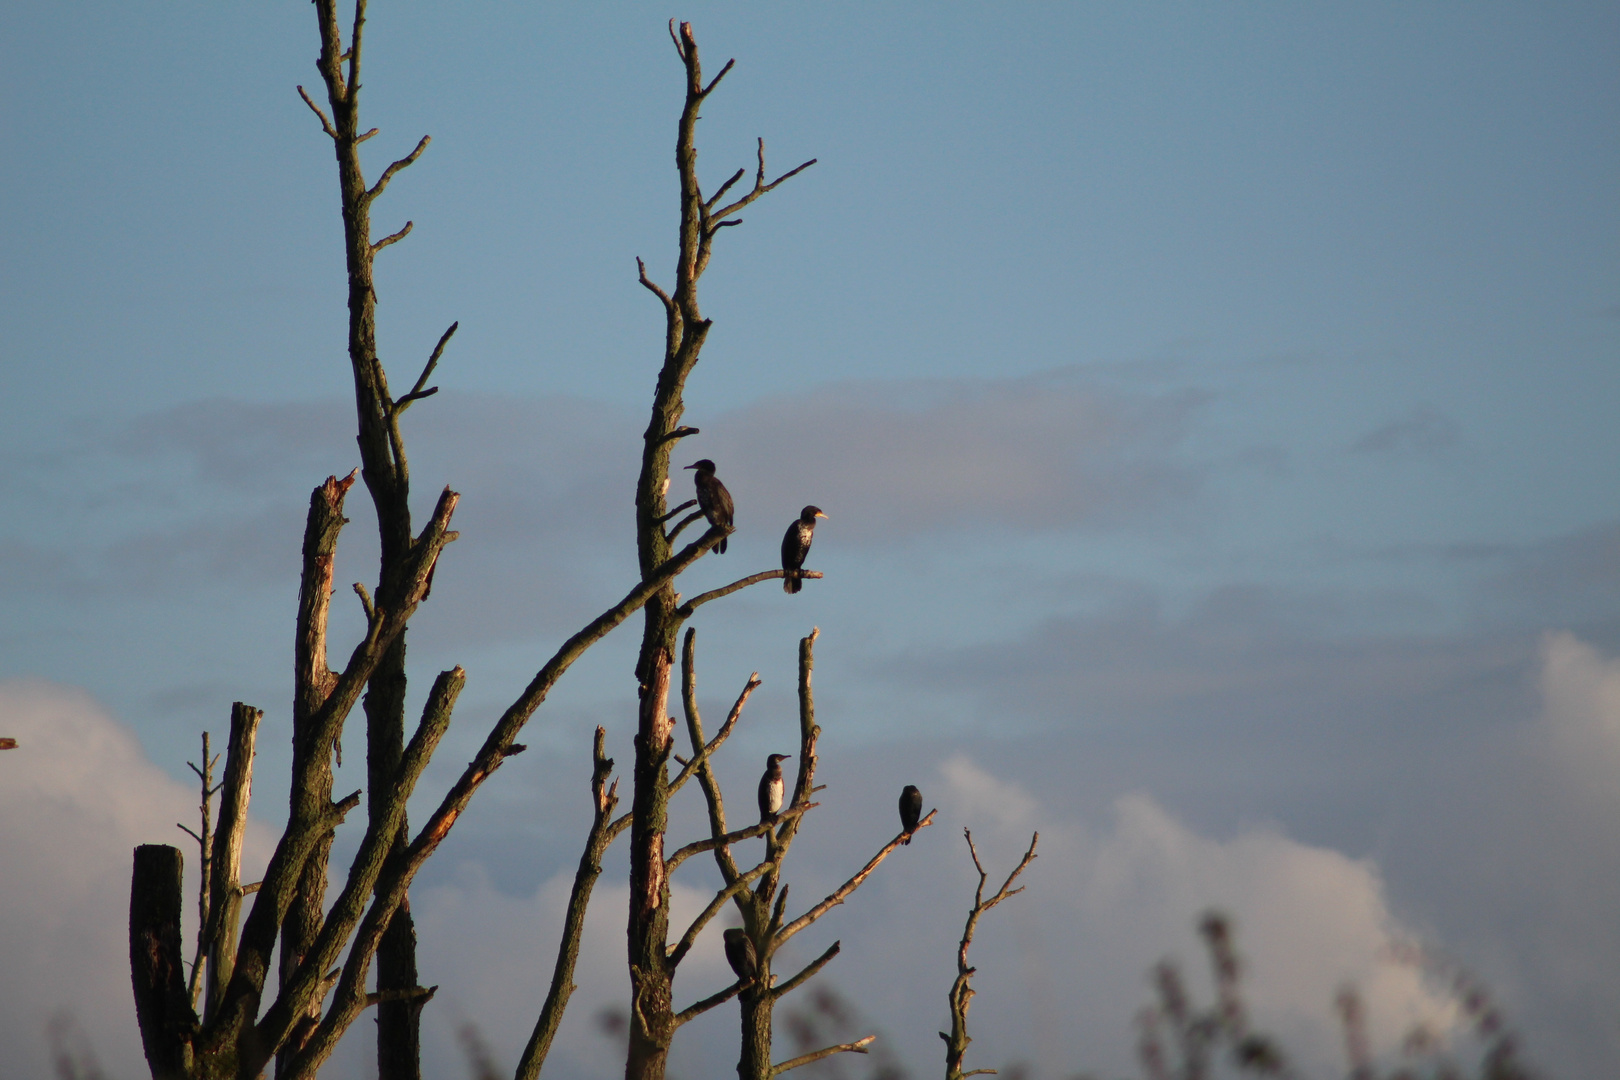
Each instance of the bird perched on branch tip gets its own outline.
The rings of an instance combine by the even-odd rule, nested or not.
[[[922,796],[919,788],[914,785],[906,785],[899,798],[899,811],[904,834],[903,844],[909,845],[912,837],[917,829],[922,810]]]
[[[715,475],[716,466],[711,459],[702,459],[685,468],[696,470],[694,481],[699,508],[711,525],[730,531],[734,528],[734,503],[728,491]],[[727,551],[727,539],[723,536],[713,549],[718,554]]]
[[[756,981],[758,968],[754,945],[742,928],[728,928],[723,933],[725,955],[729,964],[742,983],[748,984]]]
[[[802,568],[811,546],[817,518],[828,517],[817,507],[808,504],[803,509],[799,518],[790,524],[783,538],[781,547],[782,567],[785,573],[783,586],[786,593],[798,593],[802,587],[802,581],[797,572]]]
[[[780,763],[792,755],[769,754],[766,769],[760,781],[758,791],[758,802],[762,823],[775,821],[783,803],[785,786]]]

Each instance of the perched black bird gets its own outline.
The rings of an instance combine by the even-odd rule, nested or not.
[[[785,785],[780,763],[792,755],[772,754],[767,757],[767,765],[758,787],[758,802],[762,822],[774,821],[783,804]]]
[[[697,470],[694,481],[699,508],[710,524],[731,531],[734,527],[734,504],[728,491],[715,475],[715,465],[712,460],[702,459],[685,468]],[[724,553],[727,549],[727,539],[723,537],[714,548],[715,553]]]
[[[747,984],[756,980],[758,968],[755,947],[742,928],[728,928],[723,933],[725,955],[731,967],[742,983]]]
[[[812,505],[804,507],[799,518],[789,526],[783,538],[781,548],[782,567],[786,573],[784,579],[784,592],[797,593],[802,589],[802,581],[796,572],[801,569],[811,546],[816,519],[827,517],[819,508]]]
[[[917,829],[922,810],[922,796],[920,790],[914,785],[906,785],[899,798],[899,812],[905,837],[902,843],[909,845],[913,835]]]

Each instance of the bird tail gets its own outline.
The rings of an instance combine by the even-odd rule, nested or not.
[[[903,845],[908,846],[911,842],[912,834],[907,833],[902,841]]]
[[[728,544],[727,543],[727,538],[722,537],[714,549],[716,554],[722,554],[726,552]]]
[[[800,592],[803,584],[796,574],[790,573],[784,577],[784,591],[791,594]]]

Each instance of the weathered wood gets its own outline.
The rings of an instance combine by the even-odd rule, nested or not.
[[[951,1031],[938,1033],[946,1045],[946,1080],[964,1080],[968,1077],[996,1073],[995,1069],[962,1070],[966,1049],[972,1040],[967,1033],[967,1016],[974,992],[970,980],[977,970],[968,964],[968,955],[980,916],[1009,897],[1023,891],[1023,887],[1012,888],[1013,884],[1035,858],[1039,833],[1034,833],[1028,849],[997,892],[988,901],[983,897],[987,874],[980,861],[969,830],[964,829],[964,835],[979,879],[976,889],[974,903],[968,915],[957,953],[957,975],[948,994],[948,998],[952,1020]]]
[[[210,908],[208,919],[208,968],[204,1009],[205,1023],[213,1020],[229,981],[236,952],[242,896],[240,866],[250,798],[256,738],[263,711],[238,701],[233,703],[224,774],[221,781],[218,823],[215,831],[211,864]]]
[[[198,1023],[185,987],[181,935],[183,854],[176,848],[166,845],[139,845],[134,852],[129,915],[129,945],[131,973],[137,1016],[145,1054],[154,1080],[180,1080],[188,1076],[190,1041]]]
[[[577,869],[565,917],[563,932],[549,990],[534,1029],[521,1057],[515,1074],[516,1080],[537,1080],[569,1000],[576,987],[572,980],[578,958],[586,913],[594,886],[602,871],[601,860],[615,835],[613,813],[618,803],[616,780],[610,788],[607,783],[615,762],[605,754],[605,728],[597,726],[594,737],[591,788],[593,806],[593,823]]]

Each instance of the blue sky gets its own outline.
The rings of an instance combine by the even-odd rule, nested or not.
[[[462,533],[411,638],[418,694],[438,669],[461,662],[472,676],[439,769],[450,770],[563,635],[621,593],[633,566],[629,491],[663,328],[657,304],[634,283],[635,256],[669,279],[676,205],[671,150],[680,81],[664,21],[691,19],[710,69],[739,60],[703,116],[699,161],[711,186],[765,145],[774,169],[819,159],[723,235],[702,296],[715,328],[687,395],[694,453],[715,458],[740,507],[734,554],[693,569],[688,592],[770,562],[783,524],[808,500],[829,511],[811,560],[829,575],[797,597],[746,594],[700,621],[716,704],[757,667],[763,711],[788,707],[795,637],[820,625],[818,692],[845,726],[824,752],[886,790],[896,768],[976,791],[956,756],[1036,794],[1031,819],[1100,830],[1117,798],[1143,796],[1211,845],[1263,828],[1375,868],[1392,913],[1483,971],[1519,1006],[1532,1048],[1566,1076],[1620,1067],[1620,985],[1571,974],[1574,955],[1620,958],[1620,938],[1595,915],[1620,897],[1612,775],[1577,800],[1541,734],[1582,711],[1565,699],[1620,650],[1620,439],[1612,416],[1620,394],[1620,14],[1610,5],[1251,6],[698,6],[687,11],[405,4],[371,11],[363,108],[372,173],[430,132],[433,146],[373,210],[379,235],[413,220],[412,236],[379,256],[380,348],[396,382],[412,378],[445,325],[461,321],[432,398],[407,419],[418,500],[455,486]],[[238,697],[285,715],[298,538],[308,489],[354,461],[335,174],[329,148],[292,87],[318,83],[310,8],[14,4],[0,14],[0,183],[1,455],[0,676],[82,689],[172,777]],[[473,866],[502,897],[530,897],[575,857],[574,760],[594,722],[628,739],[631,641],[626,637],[581,664],[525,738],[544,752],[491,789],[423,883],[448,890]],[[370,513],[352,503],[339,578],[371,575]],[[286,739],[264,743],[255,808],[278,821]],[[1037,1070],[1111,1066],[1131,1035],[1109,1048],[1048,1046]],[[1491,861],[1541,868],[1532,889],[1491,876]],[[775,736],[744,730],[737,751],[751,762]],[[1542,849],[1543,829],[1571,839],[1563,861]]]

